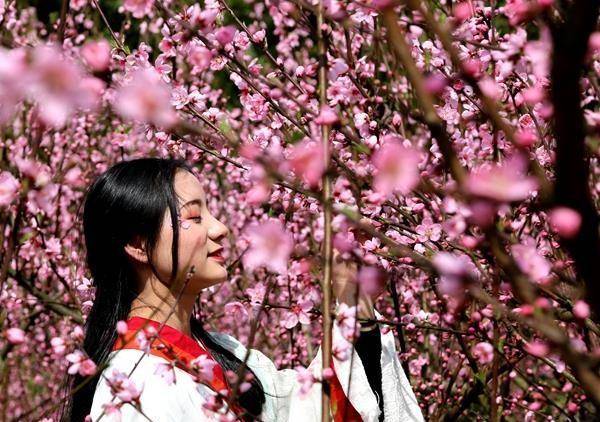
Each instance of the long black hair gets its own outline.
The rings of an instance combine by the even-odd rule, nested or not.
[[[96,290],[94,302],[85,323],[84,351],[99,367],[104,366],[117,338],[116,326],[118,321],[127,319],[133,300],[136,296],[136,275],[124,249],[125,245],[137,237],[144,241],[148,258],[153,271],[160,280],[151,259],[157,243],[165,212],[169,208],[172,221],[173,231],[171,284],[176,277],[179,257],[177,246],[179,242],[178,205],[174,184],[175,175],[178,170],[193,172],[191,167],[182,160],[154,158],[143,158],[117,163],[97,178],[87,191],[84,203],[83,220],[87,264]],[[63,408],[63,421],[81,422],[90,411],[96,386],[100,376],[99,370],[90,380],[76,374],[68,383],[69,390],[80,385]],[[224,370],[237,371],[243,363],[231,352],[220,345],[203,327],[193,312],[190,321],[192,334],[203,342]],[[250,415],[246,419],[259,416],[265,401],[264,390],[259,380],[253,375],[250,388],[239,395],[238,404]]]

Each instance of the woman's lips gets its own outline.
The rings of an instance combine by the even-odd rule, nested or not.
[[[209,257],[221,263],[224,263],[225,260],[221,254],[221,252],[220,250],[208,256]]]

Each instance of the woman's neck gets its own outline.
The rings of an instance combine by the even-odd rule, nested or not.
[[[133,300],[128,317],[136,316],[154,320],[161,323],[164,323],[174,328],[191,337],[192,337],[190,321],[196,297],[182,295],[177,302],[176,298],[171,295],[166,295],[163,299],[153,292],[149,294],[143,291]]]

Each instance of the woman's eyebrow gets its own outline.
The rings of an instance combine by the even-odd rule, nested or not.
[[[204,203],[204,201],[200,198],[196,198],[198,199],[194,199],[187,202],[180,207],[180,210],[192,204],[199,204],[201,207]]]

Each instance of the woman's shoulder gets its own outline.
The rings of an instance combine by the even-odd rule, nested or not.
[[[209,334],[223,347],[233,353],[236,357],[242,361],[246,358],[247,348],[244,344],[234,337],[228,334],[214,331],[210,331]],[[248,364],[250,367],[259,366],[266,366],[264,365],[272,366],[273,362],[264,354],[259,350],[251,348],[248,360]]]
[[[109,355],[107,361],[107,365],[102,372],[103,375],[109,374],[115,370],[122,372],[129,372],[133,370],[132,376],[139,377],[146,376],[148,371],[154,372],[154,370],[157,366],[169,364],[169,361],[162,357],[146,353],[144,351],[136,349],[123,349],[121,350],[112,351]]]

